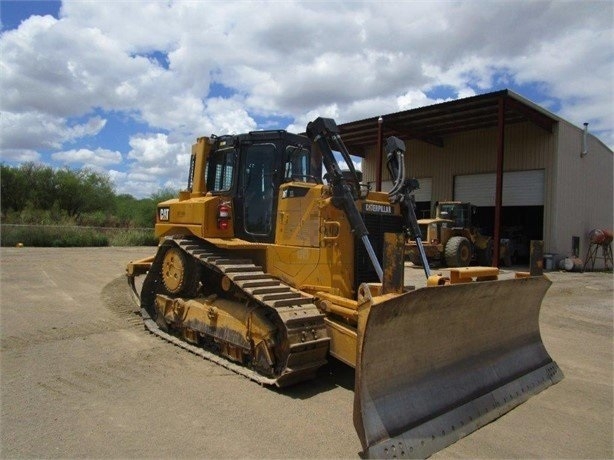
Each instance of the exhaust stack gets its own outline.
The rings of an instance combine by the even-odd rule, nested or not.
[[[588,153],[588,122],[586,122],[582,125],[584,125],[584,129],[583,133],[582,144],[581,157],[585,157]]]

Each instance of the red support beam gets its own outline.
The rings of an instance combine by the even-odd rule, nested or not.
[[[500,95],[498,102],[497,144],[497,159],[496,182],[495,205],[494,230],[493,243],[493,255],[492,266],[498,268],[500,256],[500,250],[502,201],[503,177],[504,145],[505,117],[505,97]]]

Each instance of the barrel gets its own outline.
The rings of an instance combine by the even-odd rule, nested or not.
[[[565,270],[571,272],[579,272],[583,271],[583,262],[581,259],[574,257],[569,257],[562,260],[560,264],[560,267]]]
[[[544,254],[543,258],[544,264],[544,269],[548,271],[552,270],[554,267],[554,255],[552,254]]]
[[[613,240],[613,234],[611,230],[599,229],[593,229],[588,233],[588,237],[591,243],[601,245],[606,245],[610,244]]]

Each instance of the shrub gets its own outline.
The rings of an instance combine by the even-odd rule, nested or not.
[[[145,230],[141,229],[122,229],[114,232],[110,237],[110,246],[156,246],[158,242],[154,235],[153,229],[149,229]]]
[[[3,246],[15,246],[21,242],[24,246],[37,247],[91,247],[108,246],[109,242],[108,238],[100,232],[90,229],[85,229],[77,227],[28,226],[20,226],[4,225],[0,234],[0,244]]]

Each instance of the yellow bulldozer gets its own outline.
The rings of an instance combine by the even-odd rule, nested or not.
[[[361,182],[333,119],[319,118],[308,124],[306,136],[276,130],[199,138],[192,151],[187,189],[174,199],[158,204],[155,231],[161,242],[154,256],[127,264],[128,281],[139,300],[145,326],[155,334],[260,383],[280,388],[317,378],[317,370],[333,357],[355,368],[354,425],[367,457],[424,457],[436,452],[498,417],[564,377],[547,352],[539,334],[538,318],[542,299],[551,283],[544,277],[523,276],[516,279],[497,279],[497,268],[477,267],[454,270],[449,278],[431,274],[425,263],[426,287],[416,289],[403,286],[403,228],[408,228],[420,240],[414,209],[411,181],[404,180],[404,143],[398,138],[387,139],[388,163],[395,185],[388,194],[372,191]],[[338,155],[346,162],[350,170],[340,170]]]

